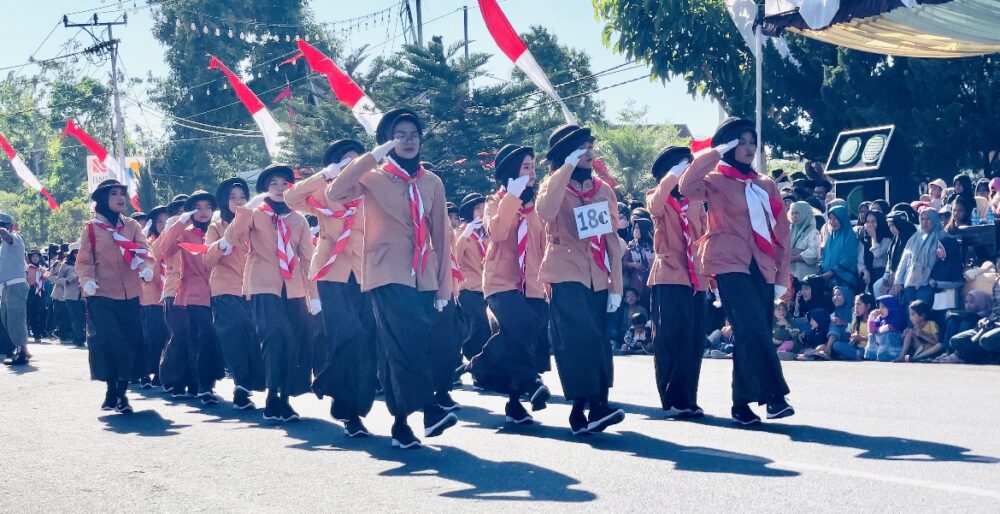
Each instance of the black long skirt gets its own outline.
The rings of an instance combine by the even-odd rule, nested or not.
[[[158,305],[141,306],[142,328],[145,361],[143,371],[144,375],[157,374],[163,351],[169,336],[166,324],[163,306]]]
[[[458,303],[464,316],[466,334],[462,346],[462,352],[466,359],[471,359],[482,351],[484,345],[491,336],[491,330],[486,311],[487,304],[482,292],[464,290],[459,293]]]
[[[606,330],[608,291],[595,291],[578,282],[563,282],[551,284],[552,294],[550,309],[553,348],[557,367],[565,398],[570,399],[584,399],[605,395],[613,383],[613,365],[611,348]]]
[[[720,274],[716,277],[724,312],[733,327],[734,344],[733,357],[733,405],[740,406],[755,402],[762,404],[781,398],[790,392],[785,381],[779,360],[773,346],[772,337],[774,286],[766,282],[755,261],[751,261],[749,273],[730,273]]]
[[[453,386],[455,370],[462,364],[462,345],[466,337],[464,313],[452,297],[440,313],[433,306],[436,292],[420,292],[421,304],[429,305],[428,313],[432,322],[430,345],[430,359],[433,388],[436,393],[450,391]]]
[[[379,347],[378,356],[380,377],[385,393],[386,406],[393,416],[405,416],[417,411],[434,400],[434,389],[431,366],[431,340],[432,320],[429,311],[433,310],[433,292],[429,295],[418,292],[415,288],[399,284],[388,284],[370,290],[377,330]]]
[[[325,327],[328,359],[313,381],[312,390],[320,397],[331,396],[333,400],[333,415],[339,419],[348,419],[355,416],[362,417],[369,413],[375,397],[375,386],[377,361],[376,354],[375,321],[371,300],[368,294],[362,292],[352,272],[347,283],[319,281],[317,285],[323,309],[321,314]]]
[[[263,391],[265,387],[265,369],[261,347],[252,318],[250,303],[243,296],[229,295],[212,296],[213,325],[226,363],[236,385],[252,391]]]
[[[174,304],[171,309],[170,316],[173,332],[163,351],[159,369],[161,383],[169,387],[196,387],[199,393],[213,390],[216,381],[224,377],[225,365],[221,349],[212,324],[212,315],[210,307],[193,305],[181,306]]]
[[[309,391],[311,383],[311,352],[309,335],[307,331],[309,315],[305,298],[285,298],[284,289],[282,295],[268,294],[256,294],[251,296],[251,301],[254,321],[257,328],[257,336],[262,346],[266,377],[266,386],[268,390],[288,396],[297,396]]]
[[[673,407],[680,409],[694,408],[697,404],[697,395],[705,336],[704,328],[706,308],[705,292],[694,293],[692,287],[680,285],[654,285],[652,289],[652,307],[651,316],[653,324],[652,336],[656,385],[662,408],[667,410]]]
[[[526,392],[533,387],[537,378],[539,358],[537,354],[539,334],[546,332],[546,320],[544,314],[531,305],[519,291],[506,291],[491,295],[486,301],[495,321],[493,334],[487,341],[479,354],[472,357],[469,364],[469,370],[478,383],[484,388],[504,394],[518,394]],[[546,347],[544,359],[548,360],[548,351]]]
[[[98,296],[93,296],[86,299],[90,317],[92,333],[89,342],[88,360],[92,379],[98,381],[134,381],[142,374],[142,368],[136,366],[137,356],[144,354],[142,344],[139,302],[137,298],[128,300],[119,300]]]

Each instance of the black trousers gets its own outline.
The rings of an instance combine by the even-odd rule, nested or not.
[[[82,345],[86,340],[86,315],[84,302],[81,300],[67,300],[65,303],[67,310],[67,315],[71,329],[69,338],[77,345]]]
[[[212,313],[210,307],[193,305],[185,306],[173,305],[170,314],[174,331],[164,349],[159,369],[161,382],[168,386],[196,386],[198,393],[213,390],[216,381],[224,377],[225,365],[220,346],[216,338],[212,321]]]
[[[606,330],[607,291],[595,291],[578,282],[562,282],[551,284],[552,293],[550,311],[555,359],[565,397],[573,400],[607,396],[608,389],[613,385],[613,368],[611,348]]]
[[[250,304],[243,296],[229,295],[212,296],[213,326],[224,357],[236,385],[252,391],[263,391],[266,383],[266,375],[261,347],[252,318]]]
[[[158,374],[161,357],[169,336],[166,324],[163,306],[158,305],[141,306],[142,328],[143,341],[145,350],[144,375]]]
[[[538,349],[539,333],[546,333],[546,322],[545,313],[529,303],[520,291],[506,291],[491,295],[486,301],[495,322],[493,326],[494,330],[479,354],[472,357],[469,363],[469,370],[478,383],[484,388],[504,394],[519,394],[527,392],[533,388],[538,377]],[[546,346],[544,359],[548,360],[548,350]]]
[[[142,370],[136,367],[137,355],[143,355],[139,303],[138,299],[119,300],[98,296],[93,296],[86,299],[93,331],[89,343],[88,357],[92,381],[133,381],[141,375]]]
[[[486,301],[482,292],[463,290],[459,293],[458,303],[464,316],[466,328],[466,334],[462,346],[462,352],[465,357],[470,360],[481,352],[485,343],[491,336],[491,328],[486,312]]]
[[[72,331],[66,301],[62,300],[52,300],[52,305],[53,323],[55,327],[54,334],[59,338],[61,342],[68,342],[72,340]]]
[[[29,334],[37,340],[45,336],[46,315],[44,299],[36,285],[30,288],[27,298],[26,309],[26,317]]]
[[[309,315],[305,298],[286,298],[284,289],[281,295],[269,294],[256,294],[251,296],[252,312],[263,354],[266,378],[266,386],[270,393],[279,393],[285,396],[297,396],[309,391],[311,382],[311,342],[307,331]]]
[[[706,304],[704,291],[695,293],[691,286],[675,285],[654,285],[651,294],[651,311],[655,374],[657,389],[663,410],[674,407],[682,409],[696,407],[703,348],[705,344],[705,322]]]
[[[365,416],[370,412],[374,399],[377,362],[375,332],[375,320],[370,296],[362,291],[352,272],[347,283],[319,281],[317,285],[323,309],[321,315],[324,323],[328,358],[313,381],[312,389],[319,396],[331,396],[333,400],[332,414],[339,419]]]
[[[716,275],[720,297],[726,317],[733,327],[734,344],[733,359],[733,405],[738,406],[755,402],[762,404],[787,395],[789,391],[772,340],[774,289],[763,277],[756,263],[752,259],[748,273],[727,273]]]
[[[379,375],[385,394],[386,405],[393,416],[405,416],[417,411],[434,400],[434,384],[431,367],[431,342],[432,319],[429,311],[433,310],[433,291],[429,295],[418,292],[414,287],[398,284],[388,284],[370,290],[380,349],[378,353]]]

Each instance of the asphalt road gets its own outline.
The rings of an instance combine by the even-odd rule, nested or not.
[[[534,427],[503,427],[503,398],[461,389],[453,395],[462,405],[459,425],[416,452],[391,449],[388,432],[391,420],[380,401],[365,422],[376,436],[359,440],[346,438],[328,415],[328,402],[304,395],[292,401],[304,420],[284,425],[261,421],[260,412],[234,411],[228,401],[206,410],[192,402],[172,402],[160,393],[129,392],[136,414],[125,416],[102,412],[103,384],[88,381],[86,350],[46,344],[32,346],[36,359],[25,370],[0,369],[0,512],[389,511],[421,512],[546,510],[674,512],[685,511],[800,512],[999,512],[1000,503],[1000,367],[876,363],[784,362],[797,415],[754,430],[736,429],[728,422],[731,362],[707,359],[702,372],[700,402],[709,416],[696,422],[662,420],[655,399],[651,356],[616,357],[617,382],[610,398],[629,413],[625,422],[602,434],[581,438],[568,434],[568,407],[557,395],[548,409],[537,413]],[[231,382],[225,381],[217,388],[223,398],[231,399]],[[556,375],[545,377],[555,394],[560,394]]]

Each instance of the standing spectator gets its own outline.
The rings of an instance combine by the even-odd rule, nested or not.
[[[9,336],[14,347],[12,358],[7,364],[14,365],[26,365],[31,357],[27,349],[28,332],[26,307],[29,288],[26,278],[26,267],[24,243],[20,235],[13,231],[13,218],[8,214],[0,212],[0,319]]]
[[[830,209],[828,213],[828,224],[831,230],[821,249],[820,271],[825,280],[834,285],[845,285],[853,288],[857,282],[857,273],[858,239],[850,225],[849,213],[846,207],[838,205]]]
[[[807,276],[817,274],[819,270],[819,234],[811,205],[803,201],[799,201],[792,203],[789,212],[789,219],[791,226],[790,251],[791,249],[790,266],[791,273],[797,280],[803,280]]]
[[[888,293],[894,282],[895,272],[901,260],[903,252],[909,240],[917,230],[906,212],[893,210],[887,218],[887,223],[893,236],[890,246],[886,270],[882,278],[876,281],[873,288],[873,294],[879,295]]]
[[[896,274],[892,290],[894,296],[902,296],[906,305],[917,299],[930,303],[933,301],[933,288],[929,285],[931,271],[937,260],[937,251],[938,241],[945,235],[940,225],[938,213],[930,209],[925,209],[919,213],[920,231],[911,238],[903,252]]]
[[[963,272],[960,244],[956,238],[949,236],[940,238],[936,250],[937,261],[932,267],[929,284],[934,290],[934,299],[932,305],[933,314],[932,319],[940,325],[944,324],[946,311],[955,308],[958,304],[958,297],[965,282]]]
[[[650,295],[648,281],[651,264],[655,258],[655,253],[653,249],[653,225],[650,220],[643,218],[635,218],[633,222],[632,239],[628,244],[627,248],[623,255],[623,277],[625,286],[635,290],[638,294],[639,304],[648,308]]]
[[[861,244],[858,256],[858,268],[865,291],[872,293],[875,280],[881,278],[885,273],[887,266],[893,235],[887,223],[884,215],[878,211],[869,211],[863,219],[859,239]]]

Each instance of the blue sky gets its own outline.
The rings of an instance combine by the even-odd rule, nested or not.
[[[4,25],[4,51],[0,57],[0,68],[24,63],[32,55],[39,60],[57,55],[65,44],[75,36],[82,43],[89,44],[89,36],[61,26],[62,14],[98,8],[113,9],[120,3],[129,8],[133,1],[95,0],[43,0],[36,8],[26,9],[22,0],[0,0],[3,12],[7,13]],[[532,24],[542,25],[557,36],[561,42],[590,53],[594,72],[625,63],[626,59],[605,47],[601,40],[601,24],[595,20],[590,0],[508,0],[501,3],[515,29],[522,31]],[[697,137],[710,135],[719,120],[718,107],[711,101],[689,97],[683,81],[677,80],[664,84],[644,79],[598,93],[611,117],[631,99],[650,108],[646,123],[687,123]],[[513,66],[498,50],[489,35],[474,0],[424,0],[424,36],[441,35],[447,44],[463,39],[463,29],[461,7],[469,4],[469,28],[472,51],[496,54],[489,62],[490,73],[497,77],[507,78]],[[129,12],[129,25],[116,29],[115,36],[122,39],[121,54],[125,70],[132,77],[144,77],[148,70],[159,77],[167,71],[162,59],[163,49],[151,34],[151,21],[148,9],[140,9],[137,14]],[[319,22],[329,22],[360,16],[397,4],[399,0],[312,0],[311,5]],[[403,43],[398,27],[381,24],[371,29],[355,31],[343,42],[348,49],[365,44],[372,46],[372,53],[390,52]],[[649,71],[643,67],[598,77],[600,88],[644,75]],[[109,64],[102,67],[87,66],[85,74],[107,77]],[[138,114],[129,110],[129,124],[139,123]],[[82,13],[70,18],[81,20],[90,14]],[[31,66],[20,73],[31,72]],[[136,0],[141,7],[145,0]]]

